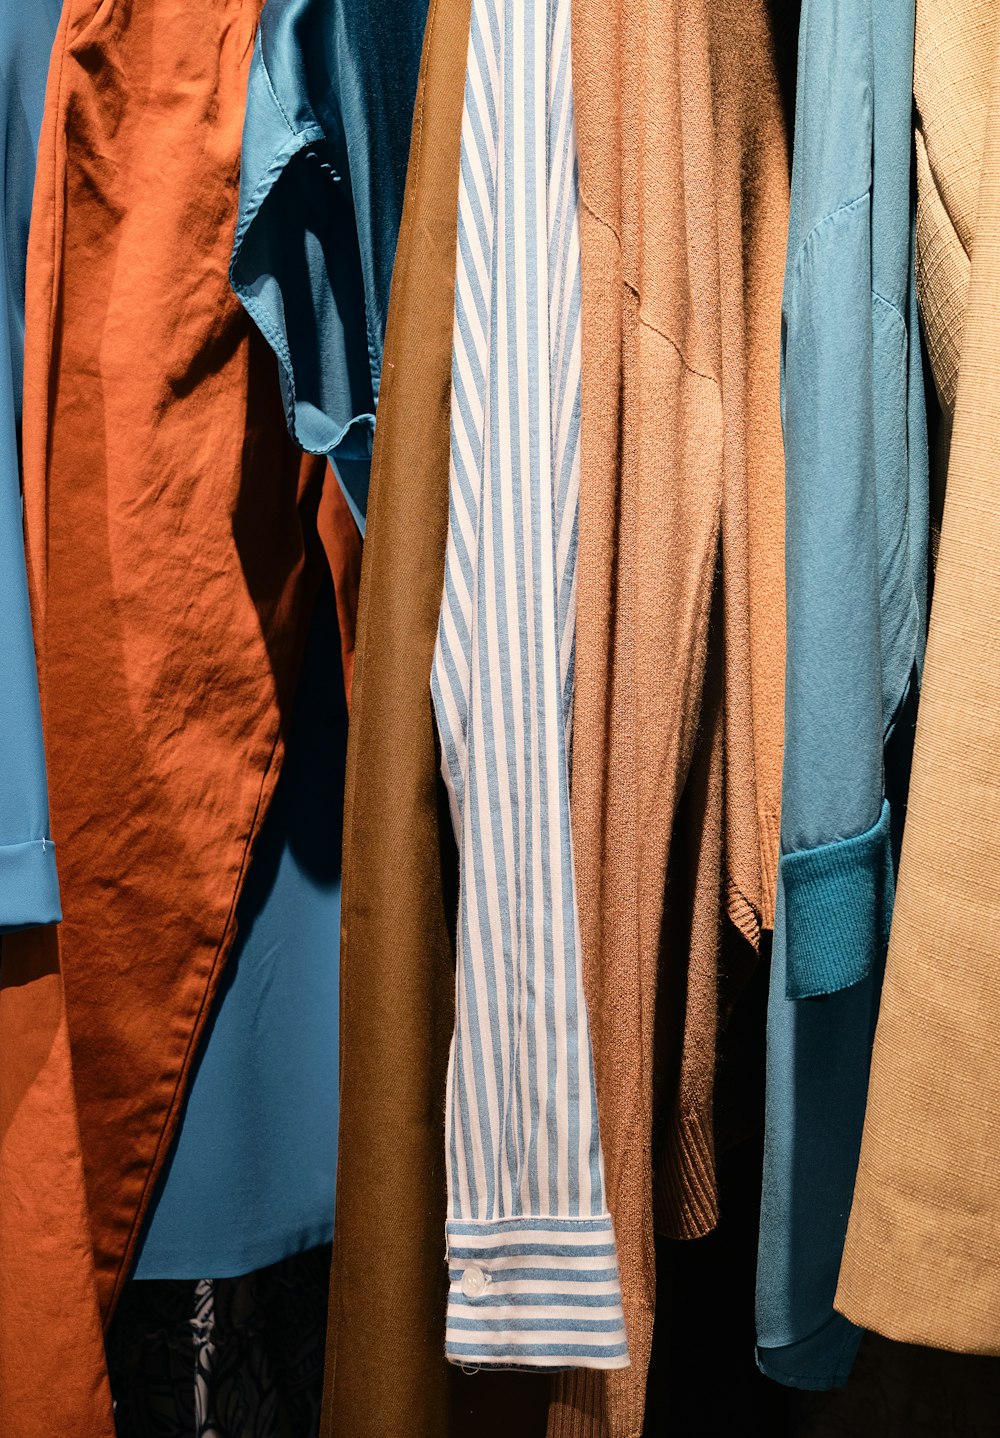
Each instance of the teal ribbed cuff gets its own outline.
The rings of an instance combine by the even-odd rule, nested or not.
[[[57,875],[55,846],[51,840],[42,839],[16,845],[0,846],[0,932],[9,931],[57,922],[62,918]]]
[[[894,896],[894,874],[891,845],[889,803],[884,801],[878,823],[862,834],[806,850],[781,855],[780,872],[784,889],[787,951],[786,998],[797,999],[826,995],[852,986],[867,977],[877,954],[887,946]]]

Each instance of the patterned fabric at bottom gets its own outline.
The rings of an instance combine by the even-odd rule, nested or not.
[[[242,1277],[224,1279],[131,1281],[125,1289],[107,1341],[118,1438],[314,1438],[318,1432],[322,1387],[330,1249],[327,1244]]]

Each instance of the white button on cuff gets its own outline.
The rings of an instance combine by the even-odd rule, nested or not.
[[[464,1295],[469,1298],[477,1298],[483,1294],[488,1280],[485,1274],[479,1267],[472,1266],[465,1269],[461,1281],[461,1288]]]

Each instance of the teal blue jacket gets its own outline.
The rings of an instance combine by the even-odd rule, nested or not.
[[[0,230],[0,272],[4,288],[0,301],[0,932],[55,921],[61,917],[54,848],[49,831],[48,802],[37,679],[26,580],[19,464],[25,316],[25,265],[35,166],[49,58],[60,11],[58,0],[37,0],[31,5],[10,3],[0,6],[0,194],[4,208]]]
[[[894,892],[894,882],[927,620],[928,484],[926,417],[913,265],[912,106],[914,0],[803,0],[800,32],[790,228],[783,303],[782,402],[786,463],[787,667],[780,866],[769,1011],[765,1167],[758,1284],[758,1361],[769,1375],[800,1387],[823,1388],[846,1381],[860,1334],[832,1309],[860,1145],[871,1047]]]

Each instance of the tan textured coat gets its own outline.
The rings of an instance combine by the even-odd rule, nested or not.
[[[988,0],[921,0],[917,8],[915,91],[918,107],[918,291],[937,386],[946,414],[955,405],[947,488],[905,836],[857,1182],[836,1304],[851,1320],[896,1339],[958,1351],[1000,1354],[1000,907],[996,879],[1000,863],[1000,490],[1000,33],[998,8]]]
[[[783,666],[783,474],[778,407],[780,303],[788,204],[787,144],[767,9],[762,0],[658,4],[650,0],[574,0],[573,56],[582,210],[584,374],[573,804],[580,915],[610,1208],[615,1222],[632,1367],[616,1374],[569,1374],[556,1379],[550,1438],[637,1438],[641,1431],[655,1301],[654,1166],[657,1172],[656,1222],[677,1237],[710,1230],[716,1217],[712,1116],[720,942],[725,922],[743,934],[746,964],[772,915],[780,784]]]

